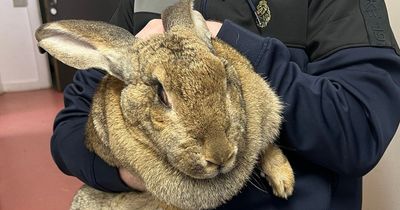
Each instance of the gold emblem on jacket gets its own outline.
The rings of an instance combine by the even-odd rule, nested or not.
[[[270,10],[268,5],[267,0],[260,0],[258,4],[256,9],[256,13],[258,17],[257,26],[261,28],[262,28],[266,27],[271,18],[271,15]]]

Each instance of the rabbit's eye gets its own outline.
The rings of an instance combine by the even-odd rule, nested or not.
[[[159,83],[157,86],[157,92],[159,100],[163,103],[163,105],[169,108],[170,108],[170,104],[166,93],[162,85]]]

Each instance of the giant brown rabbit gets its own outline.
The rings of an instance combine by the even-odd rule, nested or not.
[[[192,1],[183,0],[163,11],[162,18],[166,32],[144,40],[138,39],[122,28],[101,22],[78,20],[66,20],[46,24],[37,29],[36,36],[40,47],[56,58],[68,65],[81,70],[92,68],[104,70],[107,74],[99,85],[95,94],[86,129],[86,146],[112,166],[125,168],[137,174],[144,182],[147,192],[110,193],[102,192],[84,185],[74,197],[71,209],[211,209],[217,207],[231,199],[247,183],[256,164],[260,165],[276,196],[286,198],[292,194],[294,186],[294,175],[288,160],[274,142],[279,133],[282,116],[282,105],[279,98],[263,78],[256,74],[248,60],[228,45],[217,39],[212,39],[201,14],[192,9]]]

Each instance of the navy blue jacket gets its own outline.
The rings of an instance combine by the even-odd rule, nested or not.
[[[266,78],[285,102],[284,122],[278,143],[287,155],[295,173],[296,182],[294,194],[287,200],[276,198],[268,185],[256,169],[250,181],[239,194],[219,209],[306,210],[354,210],[361,209],[362,186],[362,177],[374,167],[382,156],[394,134],[400,119],[400,58],[391,47],[344,47],[311,62],[308,49],[288,47],[276,38],[259,36],[227,20],[217,36],[244,54],[251,62],[258,73]],[[118,170],[109,166],[97,156],[86,149],[84,145],[84,129],[95,89],[103,74],[95,70],[77,72],[72,84],[65,89],[65,107],[56,117],[51,145],[54,160],[64,173],[75,176],[91,186],[106,191],[120,192],[130,190],[119,177]]]

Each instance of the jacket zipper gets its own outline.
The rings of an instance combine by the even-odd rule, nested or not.
[[[254,16],[255,16],[256,21],[257,25],[256,23],[257,26],[257,28],[260,23],[261,25],[261,21],[259,15],[257,14],[257,10],[255,5],[254,4],[252,0],[247,0],[248,4],[249,4],[250,8],[251,9]]]
[[[206,11],[207,1],[208,0],[201,0],[200,3],[201,14],[203,15],[204,19],[208,20],[206,19],[208,19]]]

